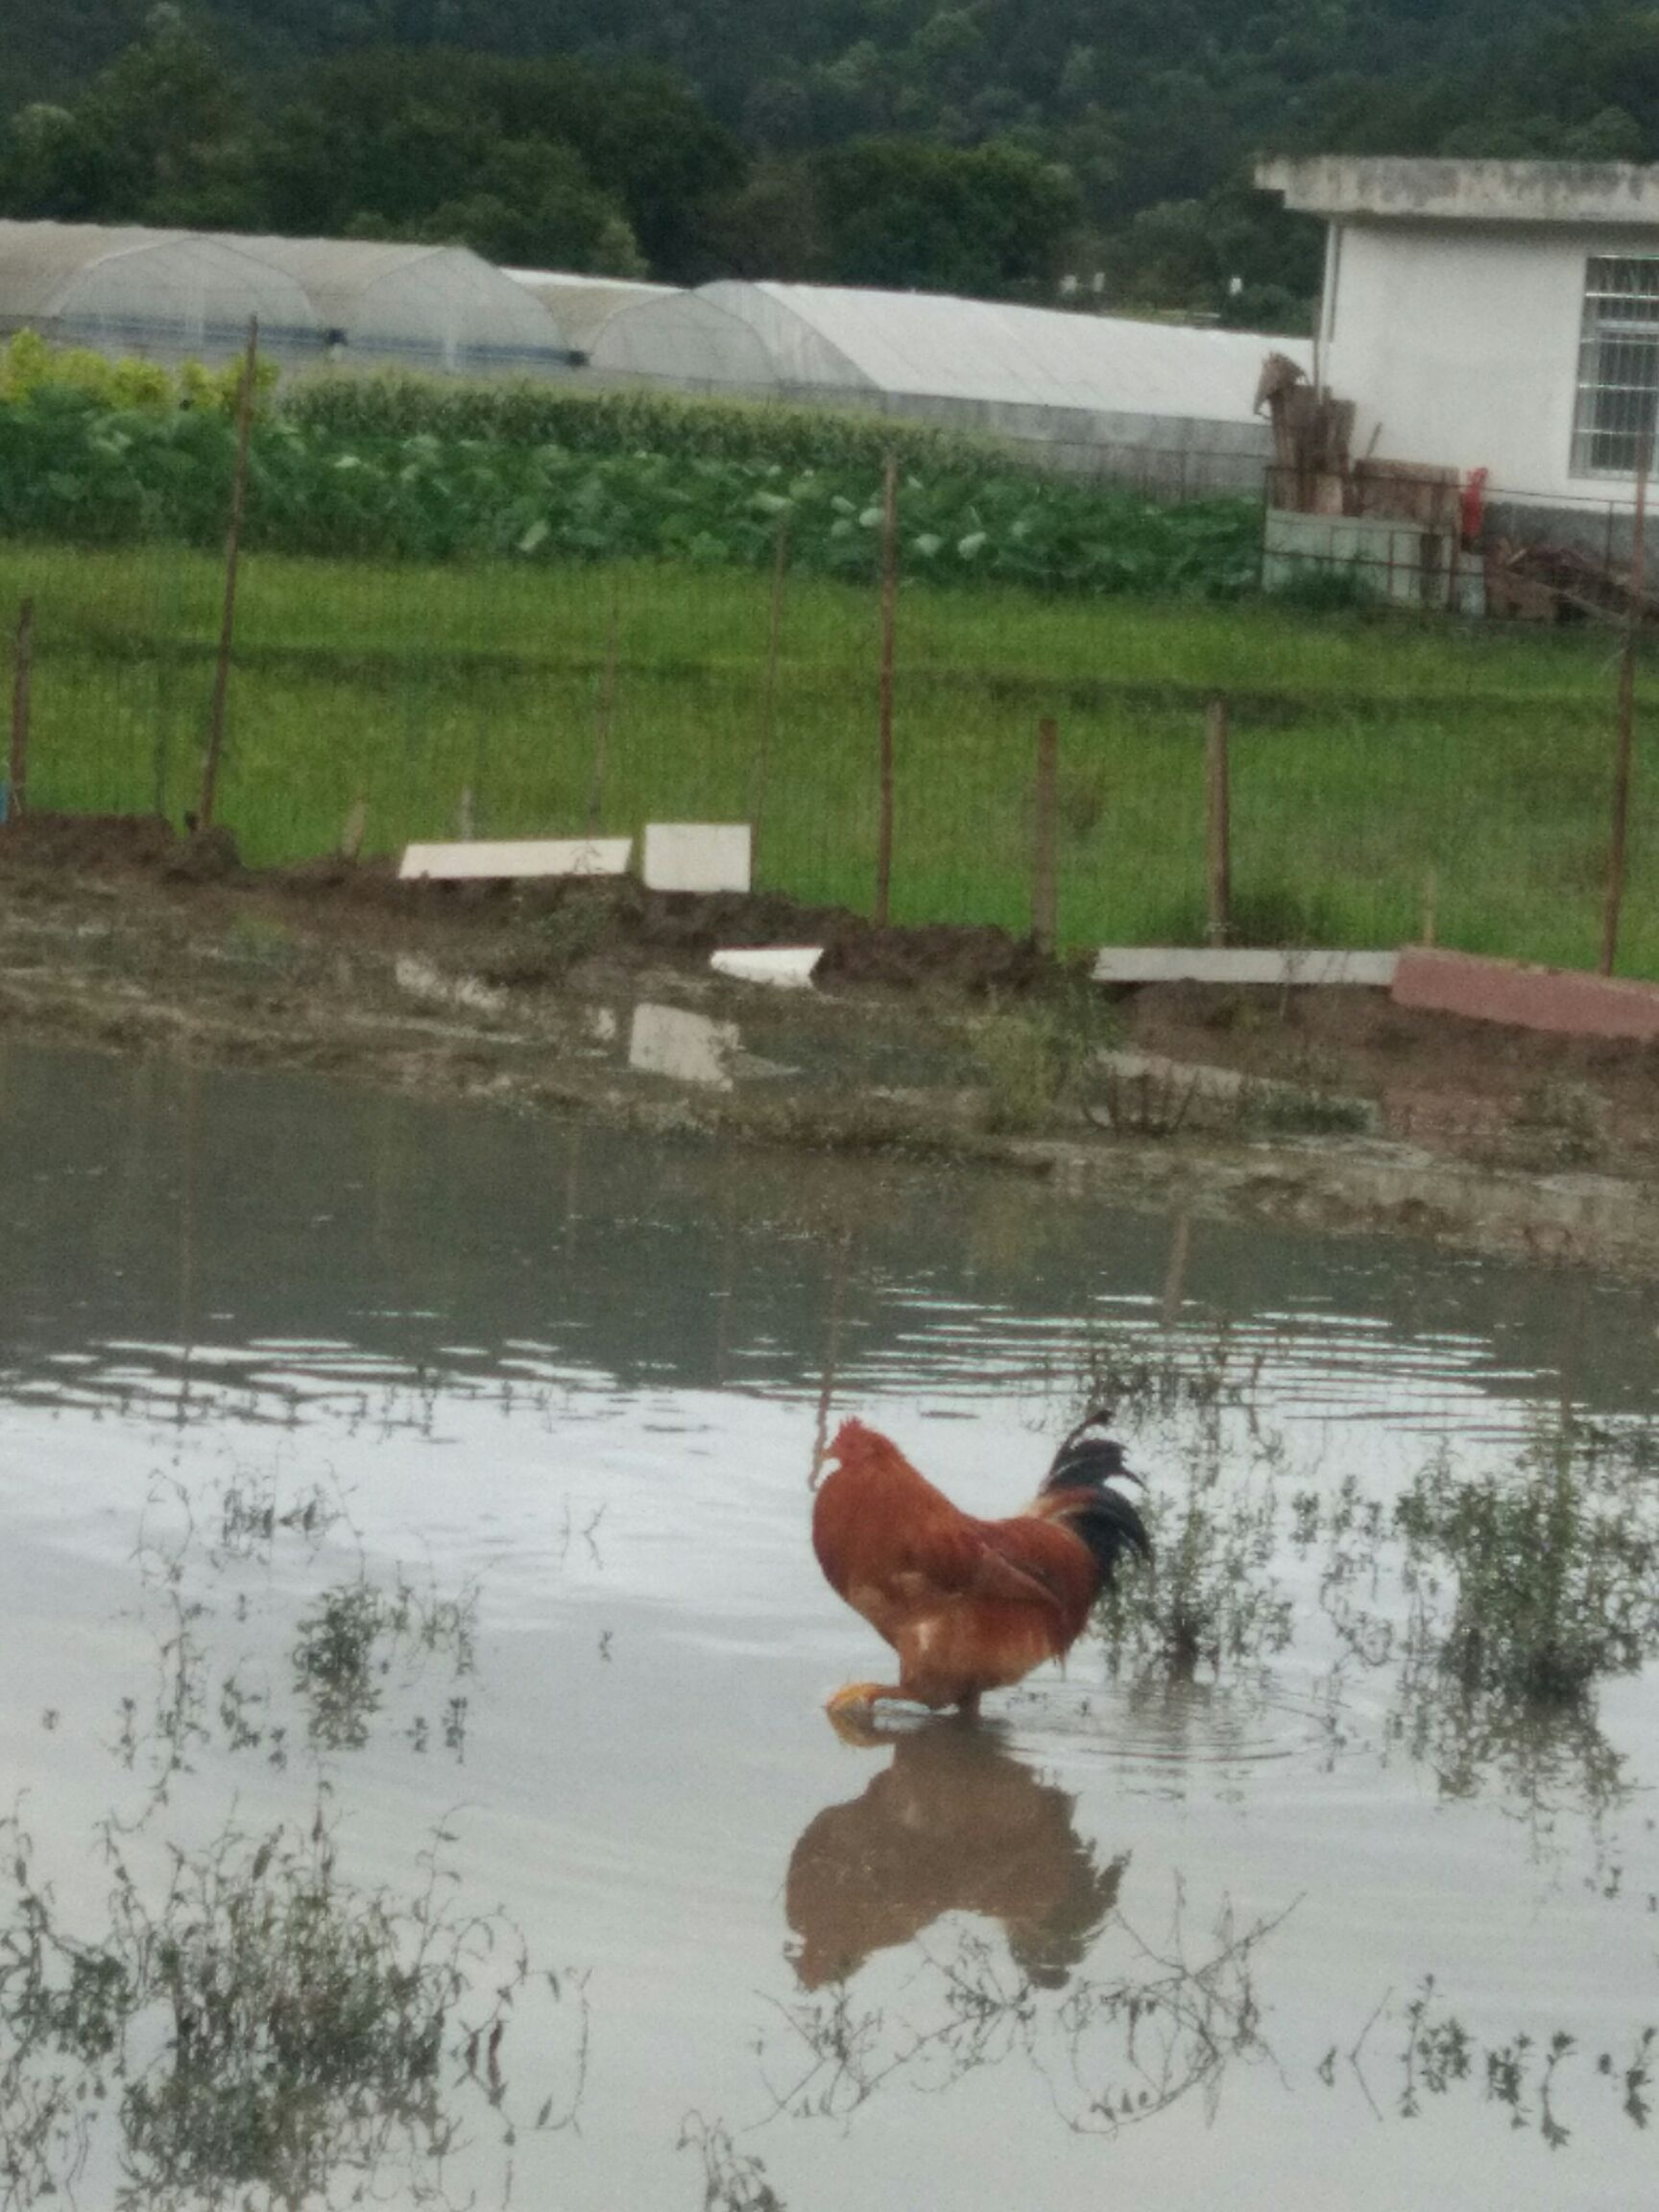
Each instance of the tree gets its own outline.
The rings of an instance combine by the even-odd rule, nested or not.
[[[1070,174],[1016,148],[998,144],[965,150],[904,139],[866,139],[821,154],[812,164],[830,273],[837,281],[899,288],[921,288],[1004,296],[1046,288],[1059,276],[1065,243],[1082,218],[1081,201]]]
[[[244,95],[211,48],[171,5],[153,9],[141,36],[98,76],[76,108],[29,108],[12,121],[0,165],[0,195],[14,214],[202,227],[234,227],[254,215],[259,201],[250,120]]]

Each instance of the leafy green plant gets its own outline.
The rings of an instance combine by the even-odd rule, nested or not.
[[[279,408],[284,419],[309,431],[355,441],[397,442],[422,435],[447,442],[487,442],[606,454],[650,453],[685,460],[758,461],[795,469],[880,469],[890,452],[907,467],[1028,476],[1031,471],[994,445],[932,426],[816,409],[637,390],[599,391],[545,380],[509,380],[473,383],[390,372],[368,375],[328,375],[294,380],[283,388]]]
[[[707,567],[770,567],[786,522],[794,568],[803,573],[867,581],[878,558],[882,440],[830,419],[807,418],[815,435],[763,411],[744,435],[637,445],[625,411],[603,418],[608,434],[560,442],[423,429],[349,431],[290,410],[255,423],[251,449],[246,532],[249,549],[445,561],[496,555],[539,564],[639,557]],[[904,572],[943,584],[1017,583],[1039,592],[1224,594],[1249,589],[1257,566],[1252,506],[1242,499],[1168,509],[1123,493],[1022,474],[974,450],[944,444],[907,466],[899,495]],[[224,409],[113,404],[70,383],[31,386],[0,412],[0,534],[97,545],[160,540],[210,546],[223,537],[234,459],[234,429]]]
[[[1007,1134],[1048,1127],[1095,1054],[1110,1043],[1117,1029],[1117,1016],[1082,970],[1066,969],[1056,976],[1046,991],[1016,1001],[996,1003],[973,1024],[973,1046],[985,1081],[982,1112],[986,1128]]]
[[[216,371],[189,361],[175,369],[135,358],[112,358],[92,350],[54,347],[33,330],[22,330],[0,348],[0,406],[12,406],[43,395],[69,395],[109,410],[172,411],[186,408],[228,415],[236,412],[244,371],[241,359],[234,359]],[[262,362],[257,375],[261,395],[271,393],[279,374],[274,363]]]

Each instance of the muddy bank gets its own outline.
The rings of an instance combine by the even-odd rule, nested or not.
[[[703,900],[648,893],[634,884],[399,885],[388,865],[334,859],[270,873],[244,870],[228,836],[180,840],[163,822],[42,816],[0,830],[0,1029],[44,1041],[184,1052],[217,1064],[306,1066],[431,1094],[483,1096],[524,1109],[821,1148],[909,1151],[1060,1179],[1075,1190],[1330,1227],[1384,1229],[1635,1272],[1659,1270],[1659,1057],[1649,1048],[1533,1037],[1397,1010],[1374,992],[1141,990],[1111,999],[1003,932],[988,928],[888,929],[776,897]],[[715,946],[823,943],[819,988],[787,996],[723,982],[708,973]]]

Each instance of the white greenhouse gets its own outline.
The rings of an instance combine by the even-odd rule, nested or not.
[[[320,354],[325,329],[301,283],[248,250],[247,242],[170,230],[0,221],[0,337],[31,328],[49,340],[114,354],[173,360],[227,358],[244,347],[251,319],[257,315],[268,349],[292,361]]]
[[[930,295],[722,280],[632,309],[607,323],[589,356],[595,372],[696,389],[863,408],[982,432],[1038,449],[1040,459],[1068,472],[1128,478],[1161,490],[1258,489],[1269,447],[1268,428],[1253,410],[1264,355],[1276,349],[1310,368],[1309,343],[1246,333]]]
[[[589,351],[593,371],[608,377],[661,381],[683,391],[779,397],[782,379],[760,336],[746,323],[697,292],[682,292],[631,307],[608,322]]]
[[[552,374],[568,371],[572,348],[540,299],[467,248],[261,236],[226,240],[300,284],[324,328],[331,355],[464,374],[502,373]]]
[[[685,297],[673,287],[600,276],[509,268],[501,273],[535,296],[552,317],[571,350],[578,356],[590,355],[600,331],[619,314],[646,302]]]

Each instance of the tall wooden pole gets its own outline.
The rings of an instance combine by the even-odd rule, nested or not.
[[[257,389],[258,350],[258,321],[251,320],[239,395],[235,459],[226,547],[226,573],[222,623],[197,820],[198,829],[204,830],[213,824],[219,770],[223,750],[234,630],[242,534],[245,513],[250,438]]]
[[[893,845],[893,725],[896,609],[898,556],[898,460],[891,453],[886,460],[883,495],[879,703],[878,827],[875,920],[881,926],[889,922]]]
[[[761,716],[757,757],[752,828],[752,866],[757,881],[758,878],[770,759],[775,735],[781,637],[790,545],[787,516],[780,519],[775,551],[767,654],[762,688]]]
[[[1228,709],[1224,697],[1213,696],[1206,706],[1207,756],[1207,893],[1209,940],[1212,946],[1226,946],[1231,932],[1230,783]]]
[[[587,832],[589,838],[596,836],[601,826],[617,682],[620,609],[618,585],[613,584],[608,624],[606,653],[599,706],[594,758],[587,816]]]
[[[27,597],[20,606],[16,634],[12,709],[6,819],[21,819],[26,809],[26,799],[31,711],[31,696],[34,600]]]
[[[1039,723],[1036,762],[1034,829],[1032,930],[1034,942],[1041,952],[1052,955],[1057,939],[1056,808],[1058,748],[1058,727],[1054,719],[1046,717]]]
[[[1638,461],[1627,616],[1620,666],[1612,818],[1607,884],[1599,971],[1606,977],[1615,972],[1626,867],[1628,811],[1633,752],[1636,681],[1644,592],[1647,488],[1652,461],[1653,435],[1650,428],[1643,433]]]

